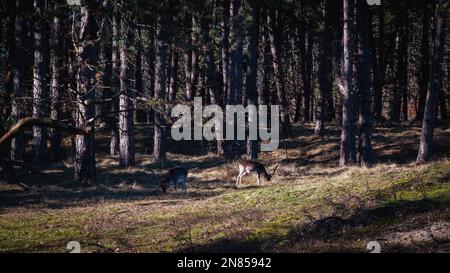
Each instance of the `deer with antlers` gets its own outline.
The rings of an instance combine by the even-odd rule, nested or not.
[[[275,167],[272,174],[269,174],[266,170],[263,164],[254,161],[246,160],[241,160],[238,164],[239,169],[239,173],[237,177],[236,184],[235,186],[238,187],[241,183],[244,176],[251,173],[255,174],[257,178],[258,186],[261,184],[260,177],[264,177],[267,181],[270,181],[276,170],[278,166],[278,163]]]

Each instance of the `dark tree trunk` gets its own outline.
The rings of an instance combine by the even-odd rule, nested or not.
[[[256,3],[252,3],[250,6],[251,10],[250,13],[252,21],[248,31],[249,39],[247,54],[247,70],[246,89],[247,105],[257,105],[257,69],[258,55],[259,29],[259,5]],[[250,160],[256,160],[258,157],[258,141],[247,139],[247,158]]]
[[[45,0],[34,0],[35,13],[39,18],[34,27],[34,55],[33,78],[33,116],[37,118],[41,118],[45,116],[46,110],[46,101],[47,94],[45,94],[46,88],[46,63],[45,59],[46,53],[45,54],[46,46],[45,37],[47,36],[45,33],[46,29],[44,25],[43,19],[45,6]],[[46,161],[47,151],[47,132],[45,128],[37,127],[33,127],[33,164],[40,166],[44,165]]]
[[[195,16],[196,15],[192,15],[187,17],[186,21],[191,20],[191,27],[190,38],[188,42],[187,48],[184,53],[185,65],[186,87],[186,101],[193,101],[193,97],[195,96],[196,92],[197,69],[198,63],[197,65],[198,59],[197,48],[197,20]]]
[[[275,85],[277,92],[278,100],[280,108],[280,117],[282,129],[282,133],[283,137],[287,137],[291,135],[292,130],[289,116],[287,100],[286,92],[284,86],[284,76],[282,67],[281,62],[281,54],[279,46],[277,27],[276,26],[275,9],[273,6],[269,6],[267,17],[267,22],[269,33],[269,37],[272,56],[272,60],[274,75]]]
[[[162,25],[158,24],[158,31],[159,31],[156,43],[156,65],[155,70],[156,74],[155,81],[155,91],[154,98],[159,101],[163,103],[165,97],[166,83],[166,64],[167,46],[161,38],[161,26]],[[154,146],[153,153],[155,160],[164,163],[166,156],[166,139],[165,135],[166,131],[165,125],[164,118],[161,113],[155,110],[154,117]]]
[[[111,123],[114,121],[111,119],[112,101],[112,90],[111,86],[112,70],[112,37],[111,32],[112,28],[109,22],[111,14],[111,3],[107,0],[102,0],[102,12],[104,16],[101,21],[100,28],[101,42],[101,46],[99,54],[99,60],[101,72],[101,82],[98,88],[101,95],[102,101],[100,105],[100,109],[101,117],[102,122],[106,123],[108,129],[111,130],[113,126]]]
[[[420,146],[417,161],[418,164],[426,163],[431,157],[432,150],[435,121],[439,94],[442,88],[442,77],[443,71],[442,71],[444,55],[445,39],[445,29],[448,18],[448,14],[449,2],[444,0],[439,0],[435,12],[435,35],[431,68],[430,79],[427,98],[425,105],[424,118],[422,126],[422,130],[420,140]]]
[[[342,69],[340,83],[340,87],[343,99],[341,144],[340,151],[340,166],[354,165],[356,161],[355,132],[354,94],[353,85],[353,47],[354,39],[353,35],[354,11],[354,4],[353,0],[343,0],[344,27],[343,34],[343,56]]]
[[[304,48],[305,46],[305,54],[301,59],[305,62],[304,67],[304,72],[302,75],[303,86],[302,105],[302,110],[303,120],[306,124],[311,121],[311,110],[312,88],[313,64],[313,34],[310,30],[305,33],[306,37],[305,42]]]
[[[271,58],[270,45],[268,35],[267,26],[264,26],[262,30],[261,41],[261,51],[263,56],[262,59],[262,68],[257,70],[260,71],[260,76],[259,76],[261,83],[258,89],[258,105],[268,105],[270,98],[270,82],[269,78],[271,63]],[[261,14],[261,18],[266,18],[265,14]],[[261,11],[265,13],[264,9]]]
[[[243,18],[241,9],[242,1],[240,0],[232,0],[230,7],[231,24],[230,35],[230,53],[228,71],[229,83],[226,101],[227,105],[236,105],[242,103],[243,73],[243,35],[242,30]],[[225,154],[225,158],[228,160],[238,159],[241,155],[242,150],[240,141],[234,140],[226,141]],[[235,127],[236,129],[236,122]]]
[[[371,93],[370,70],[369,19],[369,7],[366,0],[357,0],[357,14],[356,16],[357,20],[358,42],[358,65],[357,70],[359,97],[360,101],[359,106],[359,141],[358,148],[361,164],[368,167],[372,162],[372,147],[371,143],[372,133]]]
[[[374,79],[373,83],[374,103],[373,110],[375,118],[381,119],[382,115],[383,105],[383,89],[385,77],[386,64],[384,56],[386,51],[384,44],[384,8],[381,4],[378,8],[378,19],[379,23],[378,30],[378,40],[373,39],[373,31],[371,26],[370,31],[371,35],[372,63]]]
[[[131,70],[131,65],[130,61],[131,57],[128,53],[128,49],[131,45],[130,40],[130,32],[135,30],[129,30],[130,26],[125,18],[122,18],[121,23],[121,30],[120,35],[121,39],[119,53],[120,51],[120,86],[119,109],[119,156],[120,166],[123,168],[128,168],[135,165],[134,129],[134,91],[131,90],[130,82]]]
[[[229,0],[222,0],[222,10],[220,26],[221,26],[221,57],[222,79],[222,95],[218,102],[222,106],[226,105],[229,91],[229,81],[230,83],[229,72],[229,21],[230,13],[229,15],[230,4]],[[217,143],[218,154],[227,157],[226,150],[225,141],[219,140]],[[225,130],[222,131],[225,133]]]
[[[62,82],[62,70],[64,66],[63,30],[62,13],[61,6],[55,4],[54,10],[55,14],[53,18],[52,33],[51,63],[52,75],[50,90],[51,105],[50,110],[50,118],[59,121],[61,118],[61,104],[60,100],[61,94],[65,94],[64,90],[60,90],[65,87]],[[62,140],[61,131],[52,129],[50,133],[51,150],[50,151],[50,160],[55,161],[61,158],[61,144]]]
[[[428,91],[429,78],[430,74],[430,61],[429,63],[430,55],[430,40],[429,36],[430,28],[430,21],[428,8],[428,0],[422,0],[422,27],[421,50],[420,70],[419,83],[419,101],[417,111],[416,120],[422,120],[424,112],[425,104]]]
[[[389,120],[393,122],[399,122],[402,114],[404,121],[408,119],[407,103],[408,81],[408,42],[407,22],[408,18],[407,7],[403,1],[395,2],[396,8],[396,29],[397,27],[396,50],[397,65],[396,72],[396,81],[395,90],[391,90],[389,105]]]
[[[120,33],[120,13],[117,4],[113,5],[112,28],[112,39],[111,62],[111,90],[112,96],[109,119],[110,133],[110,155],[117,155],[119,152],[119,135],[118,122],[119,102],[120,86],[119,82],[120,66],[119,45]]]
[[[24,5],[23,0],[17,0],[16,3],[15,32],[15,41],[13,61],[13,97],[11,109],[11,115],[16,122],[21,119],[24,111],[25,111],[24,102],[24,94],[25,58],[24,38],[25,34],[25,20],[23,14]],[[20,133],[16,138],[11,141],[11,160],[22,160],[25,152],[24,134]]]
[[[169,103],[173,103],[175,102],[178,84],[178,54],[177,50],[174,45],[171,50],[170,71],[170,82],[168,99]]]
[[[315,134],[321,136],[324,132],[324,125],[326,118],[327,108],[327,99],[332,96],[332,61],[330,52],[332,51],[331,26],[332,28],[332,7],[331,0],[326,0],[325,5],[324,14],[323,14],[325,23],[322,32],[320,33],[319,54],[319,84],[320,92],[317,104],[317,109],[315,123]]]
[[[88,123],[93,121],[95,113],[95,92],[92,92],[96,84],[96,72],[95,68],[97,65],[97,37],[98,27],[95,16],[95,11],[97,8],[97,2],[93,0],[82,1],[81,12],[81,28],[79,32],[79,42],[77,51],[79,52],[78,63],[77,103],[76,124],[79,127],[83,127]],[[88,136],[76,136],[75,181],[81,183],[89,183],[95,180],[96,176],[95,161],[95,134],[94,132]]]

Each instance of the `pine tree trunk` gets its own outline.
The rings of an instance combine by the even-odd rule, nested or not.
[[[445,41],[445,29],[448,18],[449,3],[445,0],[439,0],[435,12],[435,29],[436,33],[434,42],[431,68],[430,79],[423,120],[419,151],[417,161],[418,164],[426,163],[430,158],[432,153],[433,138],[436,115],[439,93],[442,88],[442,77],[443,73],[442,69],[443,65]]]
[[[95,13],[98,3],[94,0],[86,0],[81,7],[81,28],[79,32],[78,57],[78,64],[77,101],[76,126],[83,127],[94,119],[95,111],[95,92],[91,92],[95,88],[96,82],[97,51],[97,38],[98,26],[96,22]],[[94,132],[87,136],[76,136],[75,181],[83,184],[92,182],[96,179],[95,158],[95,134]]]
[[[221,57],[222,79],[222,98],[218,102],[222,107],[227,104],[227,99],[229,91],[229,55],[229,13],[230,5],[229,0],[222,0],[222,10],[220,26],[221,32],[221,38],[220,36],[221,44]],[[226,152],[226,147],[225,141],[219,140],[217,143],[218,155],[221,155],[227,157]],[[225,133],[225,128],[222,132]]]
[[[353,47],[354,39],[353,35],[354,15],[354,4],[353,0],[343,0],[344,25],[343,36],[343,58],[340,87],[343,99],[341,144],[340,151],[340,166],[354,165],[356,161],[355,134],[355,126],[354,101],[353,78]]]
[[[11,109],[11,115],[16,122],[21,119],[24,111],[25,111],[24,102],[24,94],[25,58],[24,38],[25,32],[25,22],[22,11],[24,7],[23,0],[17,0],[16,4],[15,33],[15,43],[13,61],[13,97]],[[22,160],[25,152],[24,134],[22,132],[11,141],[11,160]]]
[[[319,55],[319,84],[320,92],[317,105],[317,110],[315,124],[315,134],[319,136],[323,135],[324,131],[324,124],[326,119],[327,113],[327,99],[332,96],[332,61],[330,53],[332,50],[331,46],[332,44],[331,33],[330,33],[332,25],[331,9],[332,7],[331,0],[326,0],[325,4],[324,15],[324,22],[325,20],[324,28],[320,34]]]
[[[424,112],[425,104],[428,91],[428,87],[430,72],[430,65],[429,61],[430,57],[430,40],[429,36],[430,28],[430,21],[428,9],[428,0],[422,0],[422,26],[421,49],[420,71],[419,82],[419,100],[416,118],[416,120],[422,120]]]
[[[120,33],[120,14],[116,3],[113,8],[112,25],[112,40],[111,63],[111,90],[112,96],[109,119],[110,133],[110,155],[117,155],[119,152],[119,135],[118,122],[119,102],[120,86],[119,82],[120,66],[119,45]]]
[[[312,85],[313,65],[312,58],[313,58],[312,54],[313,46],[313,35],[311,31],[305,33],[306,37],[305,42],[304,49],[305,55],[301,57],[304,61],[304,67],[303,80],[302,78],[303,84],[302,107],[303,122],[307,123],[311,121],[311,114],[310,116],[311,108]]]
[[[50,118],[59,121],[61,118],[61,110],[60,99],[62,93],[63,95],[65,90],[61,90],[64,86],[62,82],[62,70],[64,66],[64,62],[63,33],[63,28],[61,14],[61,7],[56,3],[54,10],[55,14],[53,19],[52,32],[52,39],[51,62],[52,75],[50,91],[51,105],[50,110]],[[62,140],[61,131],[52,129],[50,133],[51,148],[50,153],[50,160],[55,161],[61,157],[61,144]]]
[[[100,28],[101,42],[101,46],[99,56],[99,61],[101,72],[101,82],[98,88],[101,95],[102,101],[100,105],[100,109],[101,119],[107,126],[110,131],[114,127],[113,122],[114,121],[111,117],[112,105],[112,101],[113,97],[111,83],[112,85],[112,45],[111,24],[109,24],[110,19],[111,15],[111,4],[109,0],[102,0],[102,12],[104,16],[101,21]]]
[[[386,51],[384,44],[384,22],[385,18],[384,13],[384,8],[382,4],[378,8],[378,22],[379,20],[378,38],[377,40],[373,39],[373,31],[371,26],[370,31],[371,35],[372,63],[374,79],[373,84],[374,101],[373,110],[375,118],[381,119],[382,115],[383,105],[383,89],[385,77],[385,73],[386,69],[384,56]]]
[[[359,106],[359,143],[358,147],[361,164],[368,167],[372,162],[372,147],[371,143],[372,133],[372,124],[371,101],[370,65],[369,24],[369,7],[366,0],[357,0],[357,14],[356,16],[357,20],[358,42],[358,71],[357,69],[359,97],[360,101]]]
[[[259,5],[256,3],[252,3],[250,6],[251,10],[250,13],[252,21],[248,31],[249,35],[249,40],[247,54],[247,71],[246,88],[247,106],[257,105],[257,70],[258,54],[259,32]],[[247,158],[251,160],[256,160],[258,157],[258,146],[259,144],[257,140],[253,140],[247,139]]]
[[[45,117],[46,107],[46,101],[47,94],[45,94],[46,86],[45,88],[46,71],[45,50],[46,50],[44,37],[46,37],[44,23],[41,21],[44,14],[45,4],[45,0],[34,0],[35,13],[38,17],[36,24],[35,22],[34,37],[34,55],[33,78],[33,117],[40,118]],[[45,128],[35,127],[33,129],[33,156],[32,160],[34,165],[41,166],[45,164],[47,156],[47,131]]]
[[[121,23],[121,30],[120,35],[121,39],[119,53],[120,51],[120,85],[119,108],[119,160],[121,168],[128,168],[135,165],[134,129],[134,91],[131,90],[130,82],[131,70],[131,65],[130,61],[131,57],[127,52],[130,45],[130,32],[135,30],[129,30],[130,26],[125,18],[122,18]]]
[[[178,54],[177,50],[174,45],[171,50],[170,67],[170,82],[168,99],[169,103],[173,103],[175,102],[178,84]]]
[[[399,122],[403,113],[403,120],[407,120],[408,116],[407,109],[408,75],[408,65],[407,60],[408,52],[408,44],[407,21],[408,18],[407,7],[403,2],[396,2],[396,26],[397,30],[396,45],[397,61],[396,76],[397,80],[396,81],[395,90],[391,90],[389,105],[389,120],[393,122]],[[403,108],[401,107],[403,102]]]
[[[282,129],[282,133],[283,137],[287,137],[291,135],[292,130],[288,110],[287,99],[286,92],[284,88],[284,78],[283,70],[281,64],[281,56],[279,48],[277,33],[276,23],[275,19],[275,11],[273,7],[269,7],[267,17],[267,21],[269,33],[269,37],[272,56],[272,62],[274,74],[275,85],[277,92],[278,99],[280,108],[280,117]]]
[[[156,66],[155,70],[156,74],[155,83],[155,92],[154,97],[158,102],[163,102],[165,97],[166,83],[166,65],[167,45],[161,39],[161,32],[159,24],[158,29],[159,32],[156,43],[157,50],[156,55]],[[166,131],[165,124],[163,116],[159,112],[155,111],[154,116],[154,147],[153,151],[154,159],[163,163],[163,165],[166,158]]]

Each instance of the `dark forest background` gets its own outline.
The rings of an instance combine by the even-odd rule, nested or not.
[[[194,96],[202,96],[205,104],[232,105],[279,104],[282,138],[292,136],[292,124],[315,122],[315,135],[323,135],[328,122],[342,124],[340,155],[340,165],[373,164],[371,141],[374,121],[398,123],[402,121],[423,121],[417,163],[425,163],[432,154],[433,130],[437,120],[446,120],[449,115],[449,40],[446,36],[449,8],[449,1],[384,1],[380,6],[370,6],[364,0],[324,1],[243,1],[239,0],[191,1],[75,1],[17,0],[1,2],[0,30],[1,54],[0,127],[3,133],[12,128],[1,140],[3,170],[10,165],[29,164],[41,166],[61,159],[62,131],[70,131],[75,159],[75,181],[95,180],[95,127],[108,128],[110,140],[110,153],[118,156],[121,167],[135,166],[135,122],[147,122],[154,128],[153,155],[155,160],[164,162],[170,123],[170,106],[180,102],[191,103]],[[220,141],[216,143],[217,153],[229,161],[246,153],[249,159],[258,159],[258,141]],[[27,137],[20,128],[33,125],[32,138]],[[25,157],[25,147],[31,143],[32,154]]]

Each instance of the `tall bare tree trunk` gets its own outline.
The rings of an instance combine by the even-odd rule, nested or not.
[[[165,97],[166,83],[166,64],[167,46],[163,40],[162,42],[161,27],[162,27],[160,23],[158,23],[158,31],[156,45],[156,64],[155,71],[156,75],[155,80],[155,91],[154,98],[159,101],[163,101]],[[165,125],[164,118],[161,113],[155,110],[154,117],[154,145],[153,154],[156,161],[160,161],[164,164],[166,157],[166,130]]]
[[[251,3],[250,6],[251,10],[250,13],[252,21],[250,26],[248,30],[249,40],[248,48],[247,53],[247,70],[246,89],[247,105],[249,106],[253,105],[255,106],[258,104],[257,99],[257,70],[258,54],[259,32],[259,7],[258,3]],[[258,148],[259,143],[258,140],[253,140],[247,139],[247,158],[251,160],[255,160],[258,158],[259,146]]]
[[[222,0],[222,10],[220,26],[221,31],[220,41],[221,39],[221,56],[222,78],[222,98],[218,101],[221,106],[227,105],[227,99],[229,91],[229,84],[230,80],[229,75],[229,22],[230,13],[229,15],[230,4],[229,0]],[[225,141],[219,140],[217,143],[218,154],[226,157],[226,150]],[[225,130],[222,131],[225,132]]]
[[[25,21],[23,15],[24,4],[22,0],[17,0],[16,3],[15,32],[15,41],[13,61],[13,97],[11,109],[11,114],[16,122],[21,119],[24,111],[25,111],[24,102],[24,94],[25,58],[24,38],[25,34]],[[22,160],[25,152],[24,134],[22,132],[11,141],[11,160]]]
[[[428,7],[429,1],[427,0],[422,0],[422,27],[421,50],[420,70],[419,83],[419,100],[416,118],[416,120],[422,120],[424,112],[425,104],[428,91],[429,78],[430,74],[430,61],[429,63],[430,55],[430,40],[429,35],[430,29],[429,6]]]
[[[63,29],[63,25],[61,16],[62,14],[61,6],[59,4],[55,4],[54,11],[55,14],[53,18],[52,33],[52,37],[51,62],[52,76],[50,90],[50,99],[51,103],[50,112],[50,118],[59,121],[61,118],[61,105],[60,98],[62,93],[63,95],[65,90],[60,90],[65,87],[62,82],[62,70],[64,66]],[[53,129],[50,133],[51,148],[50,153],[50,160],[54,161],[59,159],[61,156],[61,144],[62,140],[61,131]]]
[[[96,82],[97,50],[97,35],[98,29],[97,20],[95,17],[95,11],[97,8],[97,2],[93,0],[82,1],[81,12],[81,28],[79,33],[78,56],[78,64],[79,66],[77,84],[77,101],[76,126],[83,127],[88,123],[93,122],[95,114],[95,92],[93,92],[96,86]],[[87,136],[76,136],[75,181],[81,183],[89,183],[95,180],[96,176],[95,161],[95,132]]]
[[[269,37],[271,49],[275,84],[280,108],[280,117],[282,128],[282,133],[283,137],[287,137],[291,135],[292,130],[289,116],[287,100],[286,92],[284,88],[284,76],[282,67],[281,62],[281,54],[279,46],[276,23],[275,9],[272,5],[267,8],[269,8],[267,16],[267,21],[269,33]]]
[[[43,20],[45,5],[45,0],[34,0],[34,5],[35,13],[38,19],[34,27],[34,55],[33,78],[33,116],[39,118],[44,117],[46,112],[46,100],[47,94],[45,94],[46,88],[46,66],[45,57],[46,43],[44,37],[46,37],[45,31],[46,29]],[[47,155],[47,129],[39,127],[33,127],[33,164],[41,166],[45,164]]]
[[[119,82],[120,66],[119,41],[120,37],[120,15],[119,8],[116,2],[113,7],[112,24],[112,39],[111,62],[111,89],[112,95],[109,119],[110,131],[110,155],[117,155],[119,152],[119,135],[118,122],[119,102],[120,86]]]
[[[131,64],[129,60],[132,58],[128,52],[130,45],[130,37],[132,29],[130,29],[130,25],[125,18],[122,18],[121,23],[121,30],[120,35],[121,39],[119,53],[120,51],[120,86],[119,109],[119,155],[120,167],[125,168],[135,166],[134,128],[134,91],[131,90],[130,82],[131,70]]]
[[[430,159],[432,151],[434,129],[437,109],[439,92],[442,88],[442,78],[443,72],[442,70],[444,57],[445,35],[445,30],[448,18],[449,2],[445,0],[439,0],[435,12],[435,30],[436,32],[434,41],[432,62],[431,67],[430,79],[427,97],[425,105],[424,118],[422,126],[422,130],[420,140],[420,146],[417,161],[418,164],[426,163]]]
[[[170,82],[168,100],[171,104],[175,102],[178,85],[178,54],[177,50],[173,44],[171,51],[170,64]]]
[[[321,33],[320,33],[319,56],[319,84],[320,92],[317,105],[317,111],[315,123],[315,134],[321,136],[324,132],[324,125],[326,118],[327,109],[326,108],[328,99],[332,94],[332,61],[330,52],[332,52],[332,38],[331,34],[332,22],[332,5],[331,0],[325,0],[325,7],[323,12],[323,16],[325,23]]]
[[[342,124],[340,156],[340,166],[354,165],[356,161],[355,132],[354,94],[353,85],[353,47],[354,39],[353,35],[354,17],[354,0],[343,0],[344,25],[343,36],[343,57],[340,87],[343,99]]]
[[[375,118],[381,119],[382,115],[383,105],[383,88],[385,79],[386,67],[386,62],[384,57],[386,51],[384,44],[384,22],[385,18],[384,13],[384,5],[377,6],[378,12],[378,20],[379,24],[378,29],[378,40],[373,39],[373,33],[372,26],[370,31],[372,39],[371,41],[372,57],[372,63],[374,79],[373,83],[374,103],[373,110]]]
[[[366,0],[357,0],[356,16],[357,20],[358,42],[358,60],[359,58],[357,70],[359,97],[360,102],[359,105],[359,141],[358,147],[361,164],[368,167],[372,162],[372,147],[371,143],[372,133],[371,91],[370,68],[371,67],[370,60],[369,28],[369,7]]]

